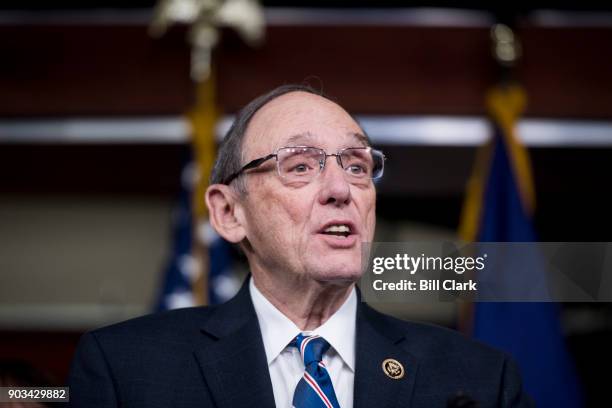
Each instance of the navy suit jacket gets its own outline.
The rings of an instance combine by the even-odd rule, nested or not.
[[[87,333],[81,339],[74,358],[69,378],[70,406],[87,408],[104,407],[175,407],[204,408],[275,407],[274,398],[261,333],[246,282],[236,297],[223,305],[183,309],[142,317]],[[356,360],[354,391],[354,408],[427,407],[447,407],[448,399],[462,392],[479,403],[478,408],[532,406],[521,387],[520,377],[514,364],[501,352],[467,339],[457,332],[433,326],[402,321],[380,313],[360,302],[357,309]],[[406,373],[401,379],[392,379],[383,372],[382,363],[387,357],[400,361]]]

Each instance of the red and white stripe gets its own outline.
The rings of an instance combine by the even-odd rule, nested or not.
[[[320,398],[326,406],[328,408],[333,408],[333,407],[327,396],[326,396],[317,383],[306,371],[304,374],[304,378],[309,385],[316,393]]]
[[[317,338],[321,337],[318,335],[314,335],[309,337],[308,337],[303,340],[300,346],[300,352],[302,356],[302,359],[304,359],[304,354],[306,346],[310,341],[316,338]]]

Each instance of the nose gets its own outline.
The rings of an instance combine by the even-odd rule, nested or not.
[[[320,204],[325,205],[334,205],[339,207],[350,204],[351,198],[351,188],[350,184],[347,180],[344,169],[343,170],[336,158],[332,156],[327,158],[326,164],[321,174],[318,175],[320,185],[319,200]]]

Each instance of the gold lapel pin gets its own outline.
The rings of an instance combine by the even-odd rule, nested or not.
[[[390,378],[396,380],[403,378],[405,371],[403,365],[398,361],[394,359],[385,359],[382,364],[382,368],[385,374]]]

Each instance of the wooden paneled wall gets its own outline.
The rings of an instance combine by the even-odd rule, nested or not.
[[[495,80],[496,72],[489,54],[489,38],[487,28],[445,28],[402,26],[273,26],[268,28],[264,45],[255,49],[248,48],[234,33],[226,32],[216,54],[219,83],[219,101],[226,112],[234,112],[255,96],[283,83],[308,81],[336,98],[354,113],[475,115],[484,113],[483,93]],[[54,115],[152,115],[182,113],[191,104],[193,88],[189,79],[189,48],[185,40],[185,29],[177,28],[159,40],[148,37],[145,25],[29,25],[18,26],[0,25],[0,117]],[[591,118],[612,118],[612,28],[550,28],[527,26],[520,30],[525,55],[516,75],[525,85],[530,97],[528,116]]]

